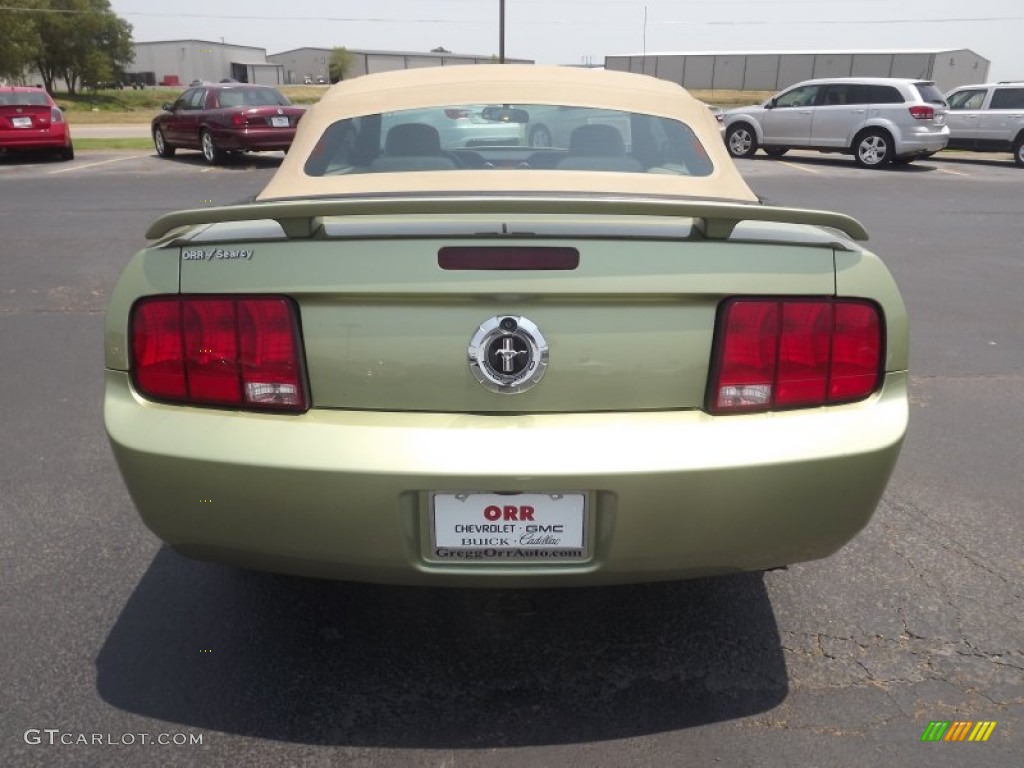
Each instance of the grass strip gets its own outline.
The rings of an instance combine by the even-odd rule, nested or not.
[[[141,137],[129,138],[74,138],[74,144],[76,151],[83,150],[153,150],[153,143],[149,138]]]

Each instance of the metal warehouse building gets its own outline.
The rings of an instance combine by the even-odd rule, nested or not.
[[[273,85],[302,84],[308,76],[315,82],[321,77],[329,81],[328,67],[332,48],[302,48],[269,55],[264,48],[198,40],[171,40],[134,44],[135,54],[134,62],[125,75],[126,81],[148,85],[186,85],[194,80],[215,82],[228,77],[243,82]],[[346,78],[384,71],[421,67],[491,63],[495,59],[488,55],[471,55],[437,51],[426,53],[387,51],[349,50],[352,62]],[[533,63],[528,60],[507,60],[511,63]]]
[[[346,79],[379,72],[424,67],[481,64],[493,63],[495,59],[488,55],[457,54],[449,52],[416,53],[412,52],[356,50],[348,49],[352,62],[345,75]],[[302,84],[307,76],[315,81],[319,76],[329,81],[328,66],[332,50],[328,48],[300,48],[270,55],[266,57],[269,61],[282,66],[284,71],[284,84]],[[529,64],[533,61],[506,59],[508,63]]]
[[[216,82],[229,77],[242,82],[275,85],[283,83],[282,67],[267,60],[266,49],[262,48],[196,40],[173,40],[167,41],[134,43],[135,55],[133,64],[126,74],[129,81],[151,85],[186,85],[193,80]]]
[[[605,69],[647,74],[697,90],[748,90],[775,91],[804,80],[822,77],[908,77],[934,81],[943,92],[960,85],[986,82],[990,61],[967,49],[909,49],[903,50],[849,51],[784,51],[657,53],[606,56]]]

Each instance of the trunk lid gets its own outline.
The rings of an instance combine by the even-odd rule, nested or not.
[[[252,127],[263,127],[294,128],[304,113],[304,109],[296,107],[284,107],[263,106],[246,109],[242,114],[245,125]],[[282,121],[282,117],[287,120],[286,124]]]
[[[0,130],[9,130],[39,128],[49,128],[52,121],[52,108],[48,105],[0,105]]]
[[[186,293],[266,293],[290,295],[299,307],[313,406],[323,408],[462,413],[535,413],[683,409],[700,408],[704,401],[717,306],[724,297],[740,295],[833,295],[835,286],[833,251],[836,239],[814,228],[788,225],[782,242],[772,242],[772,225],[740,226],[729,240],[698,237],[690,220],[663,217],[522,215],[350,217],[328,220],[319,238],[263,239],[255,224],[213,224],[181,246],[181,292]],[[468,363],[468,344],[483,322],[508,314],[534,323],[549,345],[548,366],[540,383],[516,395],[494,393],[478,382]],[[443,249],[470,247],[483,259],[517,247],[544,258],[545,249],[576,249],[578,265],[553,269],[458,269],[439,257]]]

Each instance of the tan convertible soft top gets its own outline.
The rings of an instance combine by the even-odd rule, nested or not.
[[[302,118],[293,144],[281,167],[257,199],[262,200],[321,196],[408,193],[557,193],[646,194],[755,202],[756,198],[737,171],[722,141],[717,123],[709,109],[679,86],[644,75],[579,68],[525,65],[468,65],[396,71],[360,77],[334,85]],[[477,104],[543,104],[581,106],[649,114],[676,119],[692,127],[714,165],[714,172],[702,177],[664,174],[573,171],[475,170],[309,176],[302,170],[310,153],[327,128],[338,120],[376,113],[448,105]]]

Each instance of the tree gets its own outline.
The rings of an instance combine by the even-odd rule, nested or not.
[[[27,68],[32,62],[41,44],[37,28],[37,15],[16,9],[38,7],[36,0],[5,0],[6,10],[0,10],[0,40],[4,41],[0,46],[0,80],[9,80],[21,81]]]
[[[130,24],[113,13],[108,0],[49,0],[49,8],[56,12],[36,14],[36,24],[41,44],[33,61],[41,76],[46,89],[52,92],[54,81],[58,78],[64,79],[70,93],[75,94],[79,82],[97,82],[115,77],[132,63],[134,56]]]
[[[343,80],[347,72],[350,70],[354,60],[354,55],[344,47],[334,47],[330,56],[328,69],[330,78],[332,82],[337,82]]]

